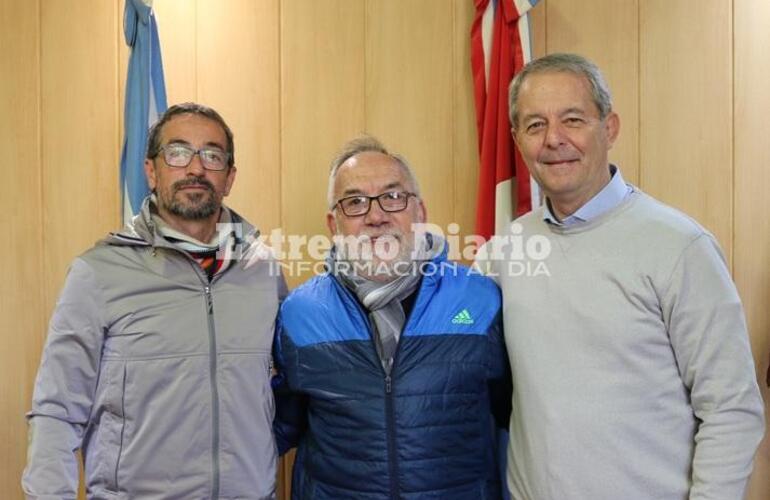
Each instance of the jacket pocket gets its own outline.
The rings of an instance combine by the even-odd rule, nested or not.
[[[96,417],[91,439],[86,455],[86,468],[89,487],[96,492],[102,490],[105,494],[119,491],[119,476],[120,460],[123,448],[125,428],[125,391],[126,367],[124,362],[106,362],[103,366],[101,377],[104,384],[97,397],[97,404],[94,409]]]

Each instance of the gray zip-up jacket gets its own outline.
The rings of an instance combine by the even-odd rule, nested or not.
[[[270,499],[275,497],[276,448],[271,429],[275,405],[270,385],[272,339],[277,308],[287,289],[274,260],[255,239],[256,230],[231,211],[234,225],[244,229],[235,246],[243,255],[210,281],[188,254],[176,249],[156,232],[146,199],[142,212],[121,233],[110,235],[73,262],[52,318],[29,413],[30,438],[27,466],[21,483],[28,499],[75,499],[78,485],[76,450],[82,449],[88,498],[98,499]]]

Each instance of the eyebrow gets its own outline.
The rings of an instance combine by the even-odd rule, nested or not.
[[[357,188],[349,188],[342,193],[342,197],[362,195],[366,196],[362,190]],[[403,188],[402,182],[393,182],[384,186],[383,190],[380,194],[390,191],[396,188]]]
[[[559,113],[559,117],[563,117],[570,114],[577,114],[582,116],[586,116],[586,111],[581,108],[571,107]],[[534,119],[545,119],[544,115],[537,113],[531,113],[521,118],[521,123],[525,123]]]
[[[560,116],[564,116],[568,114],[574,114],[585,115],[586,111],[580,108],[572,107],[573,108],[569,108],[560,114],[562,115]]]
[[[524,123],[530,121],[534,119],[539,118],[543,119],[544,118],[542,114],[536,113],[532,113],[521,117],[520,122],[520,123]]]
[[[192,147],[191,143],[183,139],[170,139],[167,144],[179,144],[188,146]],[[222,150],[222,151],[226,151],[226,148],[217,142],[213,141],[209,141],[204,144],[204,147],[215,147]]]

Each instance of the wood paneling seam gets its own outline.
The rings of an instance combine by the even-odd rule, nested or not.
[[[193,4],[194,13],[194,21],[196,29],[193,32],[193,44],[195,57],[193,58],[194,64],[193,73],[195,81],[194,83],[195,93],[195,101],[200,103],[201,96],[200,85],[198,75],[198,61],[200,57],[199,48],[198,25],[199,27],[199,5],[202,0],[199,0]]]
[[[363,54],[364,58],[362,68],[363,75],[362,82],[363,87],[362,92],[363,99],[362,108],[364,130],[362,132],[369,134],[369,128],[367,113],[368,106],[367,105],[367,67],[368,43],[367,45],[368,27],[367,23],[368,17],[368,12],[371,0],[366,2],[362,11],[363,19],[362,25],[364,49]]]
[[[37,54],[37,77],[36,82],[37,104],[37,119],[36,128],[38,155],[37,156],[38,166],[38,187],[37,192],[38,196],[39,216],[37,232],[38,237],[37,246],[37,259],[40,285],[38,295],[40,300],[40,304],[48,304],[48,287],[41,284],[46,283],[45,276],[45,268],[42,249],[45,240],[44,235],[44,216],[43,202],[44,198],[43,187],[43,154],[42,131],[42,57],[43,36],[42,33],[42,9],[41,0],[37,0],[37,35],[38,39]],[[40,346],[45,339],[45,331],[36,332],[36,336],[40,336],[41,339]]]
[[[456,122],[456,107],[455,105],[458,94],[455,82],[456,75],[460,69],[457,66],[457,44],[454,37],[456,37],[458,32],[457,27],[457,5],[455,2],[452,9],[452,34],[451,55],[453,79],[452,83],[450,97],[451,101],[450,110],[450,120],[453,125],[449,138],[452,163],[452,180],[451,184],[452,190],[452,216],[450,222],[457,222],[458,218],[457,211],[459,206],[454,202],[457,198],[457,189],[456,185],[457,179],[457,169],[458,163],[457,154],[455,146],[455,138],[456,132],[454,126]],[[460,230],[467,231],[466,227]]]
[[[636,51],[637,76],[636,81],[637,132],[635,140],[637,145],[637,177],[634,181],[641,190],[642,170],[643,166],[642,161],[642,144],[641,137],[642,125],[641,112],[642,108],[641,103],[641,90],[642,68],[641,39],[642,26],[641,25],[641,6],[639,1],[637,0],[636,5],[637,36]]]
[[[278,213],[279,228],[283,231],[286,226],[285,213],[283,209],[284,191],[286,189],[283,171],[284,171],[284,104],[284,69],[283,38],[283,4],[282,0],[278,0],[278,43],[277,47],[278,55],[278,126],[278,141],[279,145],[278,156],[280,175],[278,180],[279,194],[279,201],[280,205]],[[280,460],[285,460],[285,457]]]
[[[731,15],[730,26],[731,32],[730,36],[731,44],[731,48],[730,52],[731,56],[731,74],[730,97],[731,101],[730,134],[731,139],[730,143],[731,173],[731,179],[732,183],[730,193],[730,205],[731,233],[730,238],[729,261],[728,263],[731,276],[735,276],[735,254],[736,224],[735,219],[736,209],[735,205],[737,184],[736,167],[736,150],[735,143],[736,139],[735,130],[736,109],[735,90],[736,81],[735,74],[736,45],[735,34],[735,1],[731,0],[731,6],[730,11]]]
[[[117,14],[120,10],[120,0],[116,0],[116,14],[114,21],[116,26],[115,55],[115,69],[114,73],[115,77],[115,100],[114,104],[115,118],[115,143],[117,146],[116,156],[118,165],[122,158],[122,152],[121,121],[123,114],[121,111],[120,92],[120,47],[124,40],[123,27],[121,17]],[[113,208],[117,208],[116,218],[117,222],[116,228],[122,226],[122,220],[123,215],[122,211],[123,189],[122,177],[119,175],[117,188],[120,192],[118,206]]]

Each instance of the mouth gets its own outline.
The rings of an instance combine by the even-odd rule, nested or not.
[[[213,186],[204,179],[186,179],[175,184],[174,189],[175,192],[183,192],[187,191],[192,192],[214,192]]]
[[[566,160],[545,161],[541,162],[545,165],[549,167],[559,167],[570,166],[579,162],[579,159],[564,159]]]
[[[367,235],[366,238],[373,244],[380,240],[387,242],[392,242],[399,241],[399,236],[394,234],[382,234],[378,235]]]

